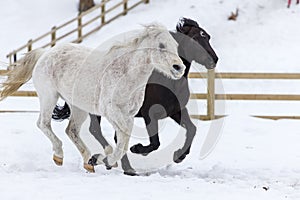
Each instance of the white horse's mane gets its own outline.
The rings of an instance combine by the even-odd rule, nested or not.
[[[142,26],[145,28],[143,32],[140,34],[138,34],[128,42],[128,41],[121,43],[115,44],[110,48],[111,49],[107,52],[110,53],[113,51],[125,48],[134,47],[138,46],[144,39],[150,36],[154,36],[155,37],[161,33],[163,31],[167,31],[166,27],[161,24],[157,23],[153,23],[149,24],[141,25]]]

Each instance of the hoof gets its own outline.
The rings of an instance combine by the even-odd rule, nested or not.
[[[136,154],[140,154],[144,156],[146,156],[153,151],[158,149],[159,146],[155,146],[151,145],[151,144],[147,146],[143,146],[143,145],[139,143],[137,144],[132,146],[130,149],[131,152]]]
[[[118,166],[118,164],[116,162],[115,164],[111,166],[107,164],[105,164],[105,166],[107,170],[111,170],[113,168],[117,168]]]
[[[53,160],[57,166],[62,166],[63,164],[63,158],[61,158],[55,155],[53,155]]]
[[[122,172],[125,174],[123,175],[134,176],[139,176],[136,172],[135,170],[130,170]]]
[[[84,164],[84,170],[85,168],[88,172],[92,173],[95,173],[94,166],[93,166],[89,164],[84,163],[86,164]]]
[[[110,166],[107,160],[107,158],[106,156],[103,160],[104,163],[106,167],[106,169],[110,170],[112,168],[117,168],[118,166],[117,161],[115,164],[111,165]]]
[[[180,163],[185,159],[186,155],[187,154],[183,153],[181,149],[177,150],[175,153],[174,151],[173,160],[175,163]]]
[[[136,154],[140,154],[141,153],[141,149],[145,148],[144,147],[143,145],[139,143],[140,144],[133,145],[130,149],[131,152]]]
[[[97,156],[94,155],[89,159],[88,164],[88,165],[92,166],[96,166],[97,164]]]

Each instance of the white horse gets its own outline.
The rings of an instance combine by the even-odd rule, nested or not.
[[[166,28],[157,24],[152,24],[147,26],[134,38],[129,42],[119,45],[115,45],[108,50],[100,52],[77,44],[69,44],[57,45],[49,50],[41,49],[34,50],[26,54],[9,74],[7,80],[1,84],[3,89],[0,95],[0,100],[4,99],[15,91],[32,77],[34,85],[38,95],[40,103],[40,113],[37,125],[49,139],[52,143],[54,153],[53,158],[54,162],[58,165],[63,165],[63,155],[62,142],[54,133],[51,128],[51,115],[59,97],[63,98],[71,107],[72,112],[66,132],[81,154],[83,158],[84,168],[90,172],[94,172],[94,166],[88,163],[91,156],[91,154],[87,147],[81,139],[79,134],[81,126],[86,119],[89,113],[100,115],[106,117],[116,131],[118,140],[116,147],[113,152],[111,147],[105,149],[106,156],[100,154],[97,158],[96,163],[110,166],[114,166],[119,159],[127,152],[129,140],[133,126],[133,120],[135,115],[143,103],[145,88],[147,82],[154,69],[173,79],[178,79],[183,75],[185,68],[177,53],[177,44]]]

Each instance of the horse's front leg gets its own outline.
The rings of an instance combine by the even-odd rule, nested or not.
[[[196,133],[196,127],[192,122],[186,108],[180,111],[171,117],[174,120],[180,125],[184,128],[186,129],[186,139],[183,147],[174,152],[173,159],[174,162],[178,163],[182,162],[185,158],[188,153],[189,155],[191,145],[193,140]]]
[[[133,117],[127,119],[125,124],[123,123],[122,122],[123,127],[120,127],[121,124],[116,124],[115,127],[117,140],[116,147],[113,153],[109,155],[103,160],[106,164],[111,166],[113,165],[125,155],[128,150],[128,146],[133,126]]]
[[[130,175],[132,176],[137,175],[135,170],[132,167],[129,161],[127,154],[125,154],[121,159],[122,170],[123,169],[125,175]],[[115,133],[114,140],[116,144],[117,142],[117,136],[115,131]]]
[[[159,137],[158,132],[158,120],[153,117],[151,119],[149,115],[144,116],[147,132],[149,136],[150,142],[150,144],[145,146],[140,143],[134,145],[130,148],[131,152],[138,154],[141,154],[145,156],[149,154],[151,152],[158,149],[160,145]]]
[[[104,162],[108,168],[116,165],[116,162],[122,158],[126,153],[128,150],[128,145],[132,130],[133,126],[133,117],[128,117],[122,116],[115,119],[108,117],[108,119],[113,126],[116,131],[117,141],[116,147],[112,154],[107,155],[103,160],[102,157],[99,157],[99,154],[94,155],[89,161],[89,164],[94,165],[100,164]]]

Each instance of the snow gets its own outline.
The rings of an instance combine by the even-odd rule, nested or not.
[[[106,198],[115,199],[226,199],[265,200],[300,199],[300,123],[296,120],[282,120],[274,121],[249,117],[250,114],[299,115],[299,102],[251,102],[217,102],[217,114],[230,114],[229,117],[211,122],[194,120],[197,127],[197,133],[190,153],[181,164],[172,163],[173,152],[181,146],[184,138],[184,130],[180,128],[170,119],[160,121],[161,146],[158,151],[152,153],[145,157],[129,153],[129,158],[133,166],[142,175],[137,177],[124,176],[120,167],[108,171],[102,166],[96,167],[96,174],[85,173],[80,154],[64,133],[68,121],[53,123],[53,129],[63,142],[65,155],[63,167],[58,167],[53,163],[50,142],[35,125],[38,116],[38,112],[24,113],[0,113],[0,178],[0,198],[5,200],[60,199]],[[159,21],[172,30],[181,15],[195,19],[212,37],[211,42],[220,59],[217,67],[218,71],[239,72],[299,72],[300,57],[296,55],[300,49],[300,6],[292,5],[290,9],[286,8],[286,0],[251,0],[246,1],[204,0],[151,0],[149,5],[141,5],[131,12],[108,25],[83,42],[88,46],[95,47],[114,35],[137,28],[142,24]],[[0,64],[7,61],[5,55],[31,38],[46,32],[52,27],[76,16],[76,2],[69,0],[61,1],[1,0]],[[251,80],[217,80],[217,93],[260,93],[299,94],[298,81]],[[11,97],[0,103],[0,110],[22,110],[38,111],[39,104],[37,98],[25,98]],[[200,152],[205,138],[216,130],[222,135],[211,154],[204,159],[200,159]],[[130,145],[140,142],[147,144],[145,128],[141,119],[137,119],[135,125]],[[82,136],[94,153],[103,151],[87,132],[89,123],[87,119],[83,127]],[[189,107],[191,113],[205,113],[205,102],[190,101]],[[205,91],[205,80],[191,80],[191,91],[201,92]],[[101,125],[108,140],[113,143],[113,129],[104,119]],[[227,21],[227,17],[238,7],[240,12],[237,22]],[[204,71],[202,66],[194,64],[193,71]],[[23,88],[33,88],[30,83]]]

